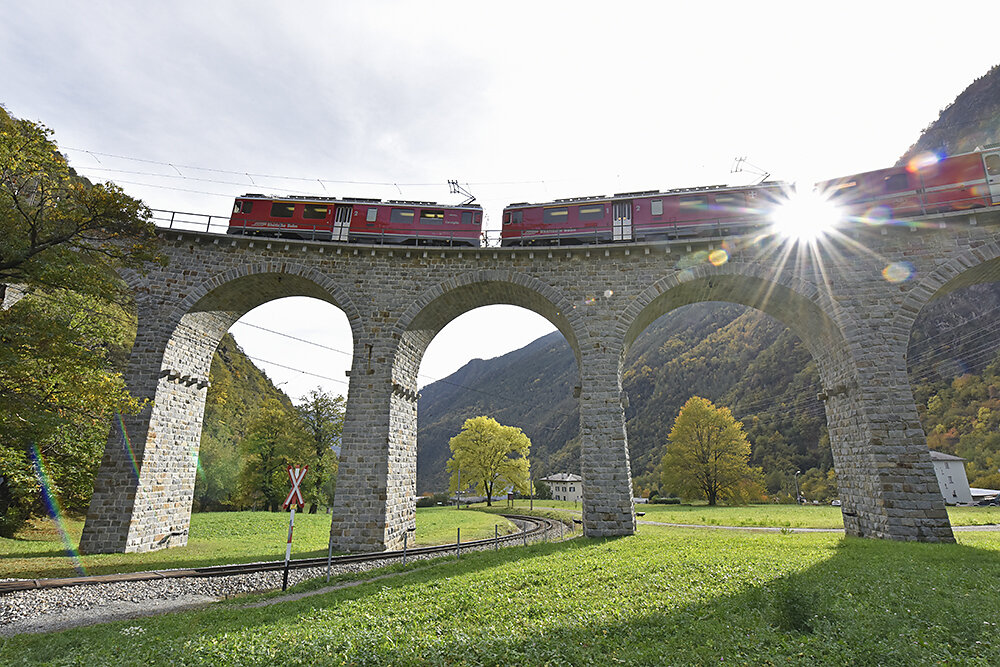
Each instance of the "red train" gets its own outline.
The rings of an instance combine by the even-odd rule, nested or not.
[[[503,211],[501,241],[502,246],[626,242],[737,234],[770,224],[770,214],[785,200],[787,186],[766,181],[756,186],[734,187],[720,186],[678,190],[623,193],[612,196],[557,200],[541,204],[510,204]],[[915,160],[905,166],[873,171],[818,183],[815,188],[840,207],[848,220],[878,223],[925,214],[1000,205],[1000,144],[983,150],[941,159]]]
[[[511,204],[503,210],[501,236],[502,246],[580,244],[644,241],[739,234],[772,224],[771,215],[787,196],[788,187],[773,181],[739,187],[716,186],[675,190],[622,193],[609,197],[586,197],[535,204]],[[232,234],[265,235],[335,241],[419,245],[482,246],[483,211],[479,205],[444,206],[428,202],[294,197],[276,198],[250,194],[236,199],[228,231]],[[817,183],[816,189],[838,205],[848,220],[878,223],[927,214],[1000,205],[1000,144],[985,149],[941,159],[916,159],[904,166],[872,171]]]
[[[649,191],[617,194],[611,197],[592,197],[556,200],[545,204],[512,204],[504,209],[502,220],[501,246],[599,243],[659,240],[702,235],[721,236],[737,233],[737,229],[752,224],[767,224],[767,215],[780,199],[784,187],[781,183],[766,182],[755,186],[735,187],[719,186],[672,190],[667,192]]]
[[[414,245],[481,246],[482,208],[478,205],[445,206],[429,202],[347,198],[286,197],[277,198],[256,194],[248,194],[236,199],[228,230],[230,234],[259,235],[316,240]]]

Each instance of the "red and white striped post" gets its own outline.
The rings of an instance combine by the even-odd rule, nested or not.
[[[290,520],[287,540],[282,590],[285,591],[287,588],[290,554],[294,527],[294,518],[296,505],[304,508],[304,500],[300,490],[300,485],[308,469],[308,465],[302,468],[288,466],[288,472],[291,482],[291,490],[281,508],[285,509],[291,505]]]

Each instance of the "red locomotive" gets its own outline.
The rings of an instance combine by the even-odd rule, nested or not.
[[[482,207],[476,204],[445,206],[429,202],[347,198],[286,197],[278,198],[255,194],[248,194],[236,199],[228,230],[230,234],[259,235],[329,241],[382,243],[410,245],[481,246]]]
[[[542,204],[512,204],[503,209],[501,246],[626,242],[671,239],[700,236],[724,236],[771,224],[771,215],[786,197],[787,186],[770,181],[754,186],[736,187],[720,186],[677,190],[622,193],[609,197],[590,197],[557,200]],[[839,207],[847,219],[878,223],[925,214],[1000,205],[1000,145],[983,150],[945,158],[915,159],[905,166],[863,173],[818,183],[815,188]]]

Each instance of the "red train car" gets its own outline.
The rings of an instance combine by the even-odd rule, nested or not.
[[[611,197],[590,197],[558,200],[543,204],[511,204],[504,209],[502,220],[501,245],[505,246],[602,243],[660,240],[699,236],[720,236],[734,233],[747,226],[765,224],[765,218],[778,200],[784,186],[775,182],[767,182],[754,186],[733,187],[719,186],[671,190],[666,192],[648,191],[615,194]]]
[[[923,214],[972,209],[1000,204],[1000,145],[984,150],[942,158],[914,159],[907,165],[862,173],[819,183],[817,187],[855,218],[873,222],[917,216]]]
[[[478,205],[445,206],[429,202],[344,198],[286,197],[280,198],[248,193],[236,199],[228,228],[230,234],[259,235],[301,239],[409,245],[481,246],[482,208]]]

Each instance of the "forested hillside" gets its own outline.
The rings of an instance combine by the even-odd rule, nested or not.
[[[232,336],[226,333],[214,354],[210,374],[210,387],[207,393],[204,420],[199,455],[199,466],[195,489],[195,510],[220,509],[231,506],[236,492],[240,459],[237,445],[247,434],[251,421],[268,400],[276,400],[290,416],[294,415],[294,409],[288,397],[273,385],[269,378],[246,357]]]
[[[823,406],[814,398],[820,385],[814,363],[803,345],[784,325],[757,311],[732,304],[705,303],[682,308],[653,323],[636,341],[626,360],[623,384],[630,403],[626,413],[632,470],[638,493],[659,487],[658,464],[677,411],[691,395],[700,395],[729,408],[745,423],[753,447],[752,464],[763,466],[770,493],[789,492],[796,469],[819,486],[832,467]],[[418,460],[418,492],[445,488],[444,462],[448,459],[448,441],[466,418],[486,413],[503,423],[522,427],[533,441],[532,459],[536,476],[554,472],[579,472],[579,410],[571,390],[577,383],[576,362],[561,334],[554,333],[508,355],[489,361],[475,360],[447,379],[425,387],[419,405]],[[912,335],[908,357],[911,377],[931,446],[965,456],[978,446],[969,478],[988,467],[990,440],[975,435],[998,418],[979,415],[981,408],[993,414],[992,376],[979,375],[993,359],[997,345],[990,332],[1000,326],[1000,290],[995,283],[960,290],[927,306],[920,314]],[[923,134],[899,161],[904,163],[917,153],[930,150],[951,153],[973,150],[976,146],[1000,141],[1000,67],[995,67],[968,87]],[[929,410],[927,399],[937,397]]]

